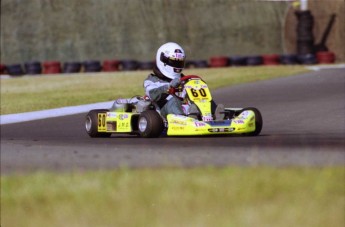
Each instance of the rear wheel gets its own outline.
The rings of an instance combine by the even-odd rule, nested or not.
[[[94,110],[91,110],[86,116],[85,123],[85,127],[86,131],[90,137],[94,138],[99,137],[110,137],[111,135],[111,133],[98,132],[98,126],[99,122],[98,117],[98,113],[105,113],[109,110],[105,109],[98,109]]]
[[[141,137],[147,137],[145,138],[155,137],[159,137],[163,131],[164,127],[164,125],[163,121],[161,117],[156,111],[152,110],[148,110],[141,113],[138,120],[138,130]]]
[[[249,110],[254,112],[255,116],[255,130],[254,132],[246,133],[245,135],[251,136],[255,136],[259,135],[262,129],[263,123],[263,121],[262,116],[260,112],[257,108],[251,107],[248,108],[244,108],[241,112]]]

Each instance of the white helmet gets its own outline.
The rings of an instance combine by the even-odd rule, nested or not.
[[[185,53],[181,46],[175,43],[171,42],[170,42],[161,46],[158,50],[156,56],[156,64],[161,73],[165,76],[171,79],[173,79],[177,77],[179,78],[184,67],[185,63]]]

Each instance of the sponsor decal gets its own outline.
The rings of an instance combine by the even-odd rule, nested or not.
[[[171,124],[179,125],[183,125],[183,126],[187,125],[187,122],[181,121],[175,119],[171,121]]]
[[[218,133],[227,132],[231,132],[235,130],[235,128],[212,128],[208,129],[209,132],[213,132],[217,133],[220,132]]]
[[[125,129],[129,128],[129,123],[127,122],[122,122],[118,124],[118,128]]]
[[[195,122],[195,126],[198,127],[204,127],[207,125],[203,122]]]
[[[173,126],[170,128],[173,130],[180,131],[182,131],[186,128],[181,126],[180,127],[174,126]]]
[[[117,113],[112,112],[108,112],[107,115],[107,117],[116,117],[117,115]]]
[[[240,119],[236,120],[233,120],[234,123],[239,124],[244,124],[244,120]]]
[[[244,120],[248,118],[249,112],[250,111],[245,111],[241,113],[239,117],[239,119],[243,119]]]
[[[184,57],[185,56],[181,53],[175,53],[174,55],[173,53],[173,58],[176,58],[173,60],[178,60],[183,61]]]
[[[123,120],[128,118],[128,114],[120,114],[119,117],[119,119]]]

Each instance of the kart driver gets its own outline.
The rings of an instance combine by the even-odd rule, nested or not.
[[[191,105],[190,109],[185,109],[181,100],[177,96],[169,94],[169,88],[177,88],[180,84],[180,78],[183,76],[182,71],[185,65],[185,53],[182,47],[176,43],[168,42],[159,48],[156,54],[156,63],[152,73],[145,79],[144,84],[145,91],[147,96],[157,104],[160,109],[161,114],[165,119],[168,114],[189,115],[194,115],[198,113],[197,107],[195,105]],[[212,105],[215,113],[216,120],[220,120],[224,118],[224,114],[221,113],[224,111],[224,106],[221,104],[217,106],[213,101]]]

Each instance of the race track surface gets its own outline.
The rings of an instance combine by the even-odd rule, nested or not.
[[[262,112],[264,123],[261,135],[256,137],[237,137],[233,136],[211,137],[167,137],[148,139],[125,135],[115,135],[111,138],[89,138],[84,129],[84,114],[13,124],[1,125],[1,174],[7,174],[15,172],[44,171],[48,170],[57,171],[111,169],[122,167],[144,168],[161,167],[227,166],[232,165],[254,166],[258,165],[281,166],[312,166],[345,165],[345,69],[328,69],[296,76],[235,86],[214,91],[213,96],[217,103],[224,103],[226,107],[256,107]]]

